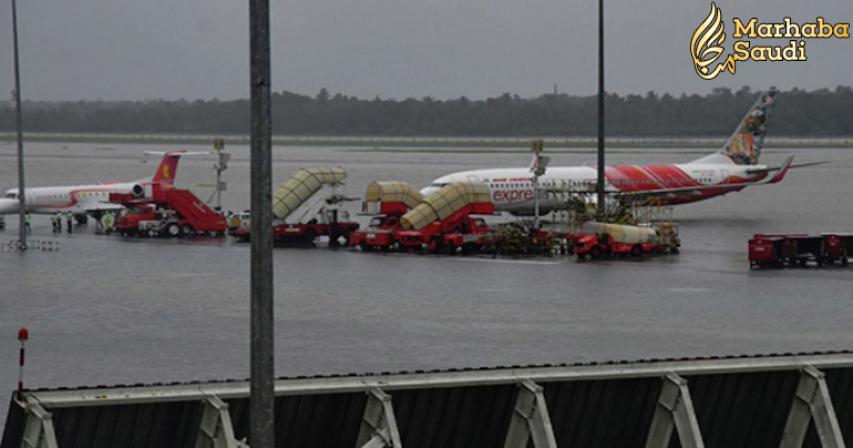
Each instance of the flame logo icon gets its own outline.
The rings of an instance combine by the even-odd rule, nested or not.
[[[169,165],[164,165],[162,171],[162,177],[167,179],[171,178],[171,172]]]
[[[707,18],[701,23],[692,36],[690,47],[697,75],[704,79],[709,80],[715,78],[724,70],[728,70],[731,74],[735,74],[735,60],[730,54],[726,61],[711,69],[710,66],[720,57],[724,50],[722,46],[725,40],[725,29],[720,8],[712,1],[710,12]]]

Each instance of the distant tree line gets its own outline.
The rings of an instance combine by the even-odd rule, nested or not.
[[[483,100],[471,100],[465,97],[443,100],[426,97],[420,99],[388,100],[377,98],[370,100],[339,94],[331,95],[325,88],[314,97],[287,92],[272,93],[273,133],[286,135],[473,136],[590,136],[596,133],[596,97],[561,94],[547,94],[533,98],[523,98],[508,93]],[[214,100],[34,102],[25,102],[25,130],[32,132],[246,134],[249,126],[249,101],[244,99],[227,101]],[[734,92],[726,88],[717,88],[707,95],[660,95],[650,91],[645,95],[606,95],[607,135],[636,136],[708,136],[729,134],[758,94],[747,87]],[[833,90],[825,89],[810,91],[797,89],[781,92],[770,126],[772,135],[803,136],[853,136],[853,87],[840,86]],[[8,103],[0,107],[0,131],[14,131],[14,109]]]

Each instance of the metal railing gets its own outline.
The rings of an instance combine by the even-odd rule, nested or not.
[[[618,441],[621,446],[667,447],[671,437],[678,437],[682,447],[733,446],[735,434],[751,446],[803,446],[803,441],[815,439],[822,447],[844,447],[843,433],[853,433],[853,355],[849,352],[596,363],[549,366],[514,367],[277,379],[275,393],[279,411],[295,405],[301,412],[286,412],[275,420],[288,429],[283,441],[296,440],[300,446],[324,446],[333,436],[335,443],[359,447],[403,447],[429,435],[429,440],[455,440],[473,435],[463,422],[493,428],[470,446],[526,447],[530,439],[535,447],[586,446]],[[84,431],[116,432],[116,428],[98,426],[119,425],[118,409],[169,413],[159,421],[198,425],[179,431],[195,438],[196,446],[239,447],[246,436],[245,409],[250,386],[244,380],[202,383],[42,390],[27,391],[20,401],[13,399],[2,448],[22,446],[63,446],[67,440],[86,440]],[[100,408],[98,419],[83,422],[82,414],[92,407]],[[437,425],[434,420],[445,421],[448,415],[462,423],[453,426]],[[53,425],[51,414],[55,414],[62,424]],[[739,413],[752,419],[729,417]],[[157,431],[153,426],[141,431]]]

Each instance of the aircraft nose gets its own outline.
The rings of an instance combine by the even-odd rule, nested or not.
[[[0,214],[10,214],[18,212],[19,204],[18,200],[12,199],[0,198]]]
[[[429,186],[420,190],[421,195],[425,197],[439,190],[439,188],[430,186]]]

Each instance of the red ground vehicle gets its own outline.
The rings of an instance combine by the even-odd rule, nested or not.
[[[594,259],[607,255],[629,255],[639,257],[645,254],[654,253],[657,249],[657,243],[620,243],[612,241],[606,233],[600,237],[597,235],[587,235],[581,236],[576,239],[574,251],[576,255],[581,258],[587,255]]]
[[[396,241],[393,235],[395,231],[400,230],[399,218],[410,209],[402,202],[381,202],[379,206],[379,213],[373,216],[367,229],[360,230],[352,232],[348,242],[352,246],[357,246],[366,251],[373,250],[389,250]]]
[[[399,230],[399,216],[389,215],[377,215],[372,218],[367,229],[357,231],[352,233],[349,243],[352,246],[359,246],[363,251],[376,250],[389,250],[395,242],[394,236],[394,232]]]
[[[316,239],[321,236],[329,236],[329,246],[337,246],[341,237],[348,242],[352,235],[359,227],[358,223],[349,221],[349,217],[346,212],[335,209],[322,210],[313,218],[304,223],[296,223],[276,222],[273,227],[273,239],[275,244],[282,245],[313,244]],[[244,241],[250,241],[250,219],[244,219],[242,225],[232,235]]]
[[[824,237],[818,235],[798,234],[756,234],[750,242],[750,266],[766,266],[773,265],[804,266],[810,261],[815,262],[818,266],[822,266],[824,261]],[[772,251],[762,251],[757,248],[770,243],[774,246]]]
[[[490,231],[483,218],[471,215],[484,215],[494,213],[494,205],[490,203],[474,203],[465,206],[444,219],[435,221],[420,230],[401,230],[394,232],[394,237],[402,249],[417,250],[424,248],[433,253],[441,253],[454,254],[461,250],[466,253],[477,251],[486,243],[486,238]]]
[[[853,255],[853,234],[837,233],[829,234],[825,233],[823,235],[825,243],[824,249],[825,249],[824,257],[826,262],[831,264],[837,262],[841,263],[843,265],[847,266],[849,257]]]
[[[826,263],[830,264],[838,262],[844,265],[848,265],[848,258],[853,250],[853,234],[842,234],[809,235],[805,234],[756,234],[749,242],[749,255],[750,267],[765,267],[804,266],[813,261],[819,268]]]
[[[319,217],[310,219],[307,223],[292,224],[288,223],[278,223],[273,226],[273,241],[280,244],[290,244],[299,242],[312,243],[320,236],[328,236],[329,246],[334,247],[340,245],[339,238],[345,239],[343,245],[347,245],[352,233],[360,228],[358,223],[349,221],[349,213],[334,209],[323,211]]]
[[[584,224],[581,233],[573,238],[573,252],[581,259],[588,256],[593,259],[609,256],[619,256],[628,255],[639,257],[649,254],[672,253],[678,253],[680,249],[680,240],[678,236],[678,228],[673,222],[657,223],[647,226],[635,226],[589,222]]]
[[[110,202],[122,204],[129,210],[116,220],[115,231],[123,235],[137,235],[153,237],[160,236],[187,236],[199,234],[223,235],[227,227],[226,220],[188,190],[162,187],[154,184],[150,197],[139,197],[133,194],[112,193],[109,198]]]
[[[751,268],[760,267],[783,267],[785,258],[785,238],[781,236],[772,236],[756,235],[754,238],[749,240],[749,259]]]
[[[401,182],[375,182],[368,186],[365,196],[364,211],[377,213],[373,218],[369,228],[354,234],[350,241],[350,245],[357,245],[363,250],[394,250],[399,249],[413,251],[426,249],[432,252],[455,253],[459,250],[468,251],[476,250],[485,245],[489,230],[484,220],[473,215],[495,213],[487,185],[479,183],[453,183],[446,185],[426,198],[408,184]]]
[[[381,210],[382,214],[374,216],[369,228],[353,233],[350,244],[367,251],[372,250],[387,251],[397,249],[415,251],[425,249],[434,253],[455,253],[460,250],[467,252],[478,250],[484,243],[489,230],[483,218],[471,215],[494,213],[494,206],[490,203],[479,203],[467,205],[444,219],[435,221],[420,230],[405,230],[401,228],[400,218],[408,209],[403,203],[382,203]]]
[[[340,238],[348,240],[352,232],[358,229],[358,223],[350,221],[348,213],[341,208],[344,203],[355,199],[340,194],[338,190],[348,175],[342,168],[317,167],[313,168],[301,168],[278,186],[273,195],[272,212],[274,218],[272,231],[274,243],[278,245],[312,245],[319,236],[327,236],[329,246],[338,246]],[[247,219],[241,219],[240,225],[231,234],[243,241],[249,241],[251,237],[251,210]]]

